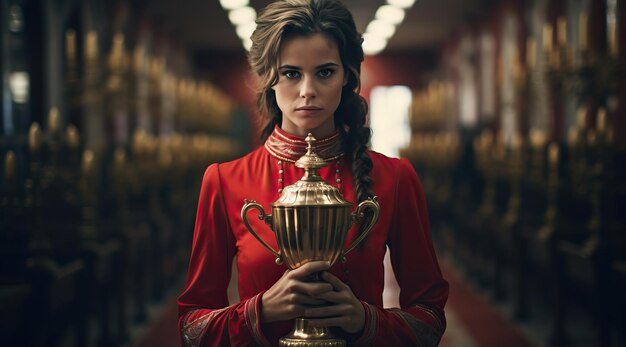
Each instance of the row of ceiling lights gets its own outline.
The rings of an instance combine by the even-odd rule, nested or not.
[[[413,6],[415,0],[387,0],[385,4],[379,7],[376,12],[375,17],[367,26],[362,38],[364,38],[363,47],[365,54],[370,55],[374,55],[383,51],[387,44],[387,42],[394,34],[397,26],[404,20],[406,10]],[[250,38],[256,26],[255,22],[257,15],[256,10],[249,5],[249,0],[220,0],[220,4],[228,13],[229,19],[236,29],[236,32],[246,50],[250,49],[252,43]]]

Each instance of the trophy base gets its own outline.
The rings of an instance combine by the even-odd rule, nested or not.
[[[289,334],[283,337],[279,341],[279,347],[346,347],[346,341],[340,338],[334,337],[328,328],[310,327],[307,319],[301,318],[297,318],[295,324],[294,330]]]

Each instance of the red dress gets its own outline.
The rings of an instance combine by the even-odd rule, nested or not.
[[[256,240],[243,224],[240,214],[245,199],[254,200],[262,205],[267,213],[271,213],[271,203],[280,197],[279,189],[298,181],[304,172],[288,161],[277,158],[279,147],[266,145],[237,160],[209,166],[204,175],[199,200],[191,256],[185,290],[179,297],[179,327],[184,344],[190,346],[276,346],[279,338],[287,334],[293,326],[292,321],[261,324],[259,317],[259,307],[262,293],[273,285],[285,272],[287,267],[275,265],[275,257]],[[365,306],[366,324],[360,336],[343,335],[352,345],[392,346],[423,345],[436,345],[445,328],[444,306],[448,295],[448,284],[442,277],[432,243],[425,198],[420,182],[411,164],[406,159],[394,159],[375,152],[369,152],[373,162],[372,177],[374,181],[372,188],[381,206],[379,220],[364,243],[348,254],[346,263],[337,262],[329,271],[348,285]],[[343,190],[345,200],[355,202],[348,159],[340,156],[320,171],[321,178]],[[382,296],[384,281],[383,260],[387,245],[389,246],[394,273],[401,289],[399,309],[384,309]],[[237,261],[240,302],[229,306],[227,295],[232,263],[235,256]],[[273,232],[252,211],[248,219],[257,233],[276,250],[277,246]],[[302,139],[288,135],[277,128],[270,139],[281,141],[302,141]],[[356,237],[357,230],[354,226],[347,235],[346,246]]]

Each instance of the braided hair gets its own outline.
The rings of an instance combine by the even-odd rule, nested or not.
[[[368,146],[371,136],[371,131],[366,125],[366,116],[369,108],[366,101],[360,94],[360,65],[364,58],[361,35],[357,31],[352,15],[346,7],[337,0],[283,0],[272,3],[265,8],[256,21],[257,26],[251,38],[252,45],[248,55],[250,66],[261,79],[261,86],[257,98],[257,106],[261,115],[269,118],[261,134],[261,140],[265,141],[276,126],[282,124],[282,113],[278,106],[275,93],[272,87],[279,81],[278,64],[281,43],[286,37],[301,36],[308,36],[320,33],[333,40],[337,45],[343,66],[347,74],[347,82],[343,88],[340,103],[335,113],[335,125],[342,134],[344,151],[349,155],[352,167],[354,192],[358,203],[374,196],[371,189],[373,181],[370,175],[373,164],[368,152]]]

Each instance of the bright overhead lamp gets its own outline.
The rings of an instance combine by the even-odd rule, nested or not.
[[[387,22],[377,19],[375,19],[369,23],[366,29],[366,33],[372,34],[372,35],[388,39],[395,33],[395,26]]]
[[[237,36],[242,40],[250,39],[250,38],[252,34],[256,28],[256,23],[254,22],[248,22],[237,26],[236,29]]]
[[[395,6],[387,5],[383,5],[376,11],[375,18],[385,21],[389,23],[397,25],[402,22],[405,16],[405,13],[403,9]]]
[[[220,3],[223,8],[227,10],[233,10],[241,7],[246,6],[249,4],[249,0],[220,0]]]
[[[249,51],[251,48],[252,44],[252,40],[249,38],[247,39],[242,39],[242,44],[246,51]]]
[[[415,2],[415,0],[387,0],[387,2],[389,5],[396,6],[402,8],[410,8]]]
[[[256,19],[256,12],[253,8],[248,6],[244,6],[230,11],[229,14],[229,19],[233,25],[240,25],[247,22],[254,22]]]
[[[365,54],[370,55],[374,55],[380,53],[386,47],[387,41],[386,39],[366,33],[362,36],[364,40],[362,46]]]

